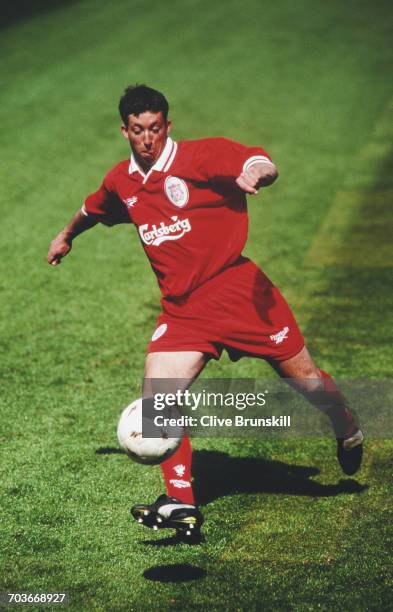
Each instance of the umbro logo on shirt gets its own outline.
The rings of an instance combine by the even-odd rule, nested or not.
[[[132,196],[134,197],[127,198],[123,200],[124,204],[129,208],[133,207],[136,203],[138,199],[137,196]]]
[[[157,227],[154,223],[149,230],[149,224],[140,225],[138,229],[142,241],[147,245],[158,246],[165,241],[172,240],[179,240],[183,235],[191,230],[191,225],[189,219],[180,219],[176,216],[172,216],[173,224],[167,225],[163,222]]]
[[[274,341],[277,345],[287,338],[289,330],[289,327],[285,326],[282,330],[275,334],[271,335],[270,334],[270,339]]]

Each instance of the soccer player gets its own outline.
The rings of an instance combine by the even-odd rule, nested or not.
[[[260,147],[249,147],[224,138],[209,138],[192,141],[175,142],[170,136],[172,125],[168,118],[168,103],[163,94],[144,85],[129,86],[120,100],[119,109],[122,120],[121,132],[131,146],[131,158],[120,162],[107,173],[100,188],[89,196],[70,222],[50,244],[48,263],[55,266],[69,253],[74,238],[100,222],[110,226],[120,223],[133,223],[137,228],[141,243],[156,275],[161,292],[162,311],[148,347],[145,365],[145,396],[149,379],[181,379],[191,382],[201,372],[209,359],[218,359],[224,348],[233,362],[244,356],[264,358],[285,378],[330,418],[337,441],[337,456],[344,473],[353,475],[361,465],[363,435],[353,415],[331,377],[314,364],[291,310],[277,288],[254,263],[241,254],[247,238],[248,221],[246,196],[256,194],[276,180],[277,170],[268,153]],[[173,527],[181,531],[198,533],[203,518],[195,503],[191,482],[191,446],[187,435],[173,456],[161,464],[167,492],[152,504],[140,504],[132,508],[132,514],[140,522],[150,527]]]

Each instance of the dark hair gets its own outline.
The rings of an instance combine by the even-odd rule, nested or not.
[[[169,106],[165,96],[160,92],[148,87],[141,83],[140,85],[128,86],[120,100],[119,105],[119,111],[125,126],[128,126],[128,118],[130,114],[138,115],[146,111],[158,112],[162,111],[165,121],[167,121]]]

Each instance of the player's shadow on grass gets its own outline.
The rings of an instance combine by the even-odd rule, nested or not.
[[[194,452],[193,458],[194,492],[199,503],[204,505],[218,498],[238,493],[265,493],[297,495],[304,495],[312,497],[327,497],[342,494],[359,493],[367,489],[368,485],[362,485],[352,479],[341,480],[336,484],[322,484],[310,479],[320,473],[319,468],[286,464],[286,463],[258,458],[248,458],[232,457],[223,452],[202,450]]]
[[[295,495],[301,495],[313,497],[326,497],[344,494],[360,493],[366,490],[369,486],[359,484],[356,480],[348,478],[342,479],[337,484],[322,484],[310,479],[320,473],[320,469],[309,466],[300,466],[259,458],[251,458],[231,457],[225,452],[202,450],[193,452],[193,465],[192,470],[194,478],[193,487],[198,503],[204,505],[218,498],[234,494],[249,493],[265,493]],[[126,454],[123,449],[112,447],[101,447],[95,450],[95,454]]]
[[[124,450],[120,448],[110,447],[101,447],[97,449],[96,448],[95,454],[100,454],[98,455],[105,454],[103,455],[114,454],[126,454]]]
[[[154,566],[144,571],[143,576],[149,580],[167,583],[174,582],[186,582],[203,578],[207,574],[204,569],[188,564],[176,564],[172,565]]]

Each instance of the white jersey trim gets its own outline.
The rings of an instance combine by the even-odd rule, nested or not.
[[[81,212],[84,216],[88,217],[89,215],[86,209],[85,204],[83,204],[81,208]]]
[[[168,136],[166,143],[162,152],[160,156],[156,162],[152,167],[147,174],[144,173],[137,163],[133,154],[131,155],[129,167],[129,175],[135,172],[139,172],[144,178],[143,183],[145,183],[153,170],[158,171],[167,171],[171,165],[175,156],[177,149],[177,143],[175,142]]]
[[[243,172],[247,171],[252,165],[259,163],[265,163],[274,166],[274,165],[269,158],[265,156],[260,155],[258,156],[253,156],[247,159],[244,164],[243,167]]]
[[[172,164],[175,156],[176,155],[178,146],[176,142],[172,143],[174,144],[170,157],[167,164],[166,165],[163,170],[165,172],[167,172]]]

